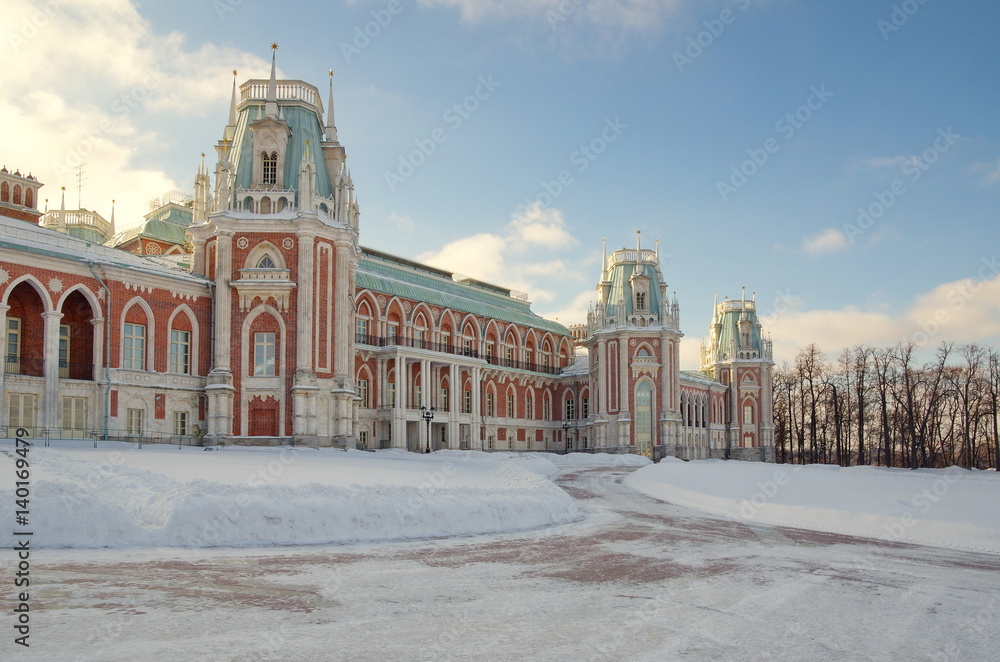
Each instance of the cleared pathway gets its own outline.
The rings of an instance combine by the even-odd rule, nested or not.
[[[0,659],[21,660],[429,660],[994,660],[1000,647],[1000,558],[746,524],[704,515],[640,496],[620,484],[628,469],[591,469],[565,474],[559,482],[589,514],[584,522],[528,533],[441,540],[278,549],[39,551],[32,557],[32,646],[28,654],[8,636],[0,644]],[[1,560],[10,577],[10,553]]]

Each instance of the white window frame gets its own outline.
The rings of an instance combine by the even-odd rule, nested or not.
[[[146,367],[146,342],[148,329],[147,325],[130,323],[126,322],[123,327],[123,344],[122,369],[144,371]]]
[[[276,332],[254,332],[253,357],[253,366],[254,370],[253,375],[256,377],[268,377],[276,375],[277,337]]]
[[[178,329],[171,329],[170,333],[169,368],[169,372],[179,374],[191,374],[191,348],[192,332]]]

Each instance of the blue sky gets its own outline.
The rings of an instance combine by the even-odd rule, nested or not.
[[[119,226],[137,222],[151,199],[175,187],[189,192],[200,152],[211,152],[225,122],[233,67],[241,80],[266,76],[271,42],[278,42],[279,74],[326,87],[328,69],[334,69],[337,122],[362,204],[362,244],[528,292],[537,311],[567,324],[582,318],[599,274],[602,238],[613,248],[659,240],[665,277],[680,298],[688,368],[697,362],[697,344],[710,322],[712,298],[755,291],[781,361],[814,340],[833,358],[842,346],[862,342],[886,346],[908,338],[930,347],[942,340],[996,342],[1000,334],[997,220],[1000,198],[1000,129],[996,123],[999,6],[994,2],[744,0],[713,2],[682,0],[444,0],[296,3],[282,9],[257,0],[194,1],[65,0],[20,3],[8,13],[3,46],[19,65],[0,74],[10,94],[0,103],[0,118],[19,129],[0,138],[4,163],[40,175],[51,205],[66,185],[70,207],[77,201],[70,165],[87,161],[83,205],[109,215],[113,197]]]

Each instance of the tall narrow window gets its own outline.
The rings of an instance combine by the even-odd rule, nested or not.
[[[171,330],[170,357],[170,372],[181,374],[190,374],[190,364],[191,332],[180,330]]]
[[[744,407],[743,424],[754,424],[754,409],[752,404],[745,404]]]
[[[512,418],[516,415],[514,403],[515,402],[513,393],[508,393],[506,399],[506,413],[507,417]]]
[[[7,318],[7,329],[5,349],[5,372],[8,374],[20,374],[21,338],[21,318]]]
[[[369,408],[369,402],[368,398],[369,390],[369,383],[367,379],[360,379],[358,382],[358,395],[361,401],[359,406],[362,408]]]
[[[463,394],[463,406],[462,413],[472,413],[472,390],[466,390]]]
[[[572,420],[576,418],[576,414],[575,399],[567,399],[565,402],[565,419]]]
[[[61,428],[65,431],[70,431],[72,436],[82,436],[87,424],[86,420],[87,410],[87,399],[84,397],[71,397],[67,396],[62,398],[61,402],[62,408]]]
[[[276,184],[277,164],[277,152],[273,152],[269,154],[262,152],[262,183],[267,184]]]
[[[445,412],[449,411],[449,388],[442,388],[440,391],[438,409]]]
[[[173,434],[176,436],[184,436],[188,435],[188,412],[184,411],[175,411],[173,414]]]
[[[589,416],[589,397],[585,397],[581,399],[582,418],[587,419]]]
[[[398,325],[393,323],[390,323],[387,328],[387,332],[388,342],[389,345],[395,345],[397,337]]]
[[[533,399],[530,393],[526,395],[525,406],[525,419],[534,419],[534,414]]]
[[[356,323],[356,342],[360,344],[368,344],[368,319],[357,318]]]
[[[646,311],[646,294],[643,292],[637,292],[636,295],[636,311]]]
[[[648,453],[652,442],[652,388],[647,382],[643,381],[636,386],[635,396],[636,408],[636,442],[637,450],[641,453]]]
[[[140,435],[143,430],[143,409],[131,409],[127,409],[126,421],[127,431],[129,435]]]
[[[486,416],[494,416],[494,395],[491,391],[486,394]]]
[[[146,338],[146,325],[126,323],[124,326],[124,334],[123,355],[122,368],[129,370],[145,370]]]
[[[276,355],[276,334],[272,332],[264,332],[260,333],[255,333],[254,346],[254,376],[274,376],[276,373],[275,359]]]
[[[551,401],[547,398],[543,398],[543,420],[551,420]]]
[[[69,378],[70,372],[71,326],[64,324],[59,326],[58,358],[59,378]]]
[[[391,382],[387,384],[387,405],[390,407],[395,407],[396,401],[396,396],[395,383]]]
[[[411,407],[415,409],[422,405],[421,394],[421,385],[415,385],[413,389],[413,407]]]
[[[37,410],[36,407],[37,400],[35,394],[25,394],[11,393],[9,397],[10,409],[8,417],[8,423],[11,428],[26,428],[32,435],[35,427]]]

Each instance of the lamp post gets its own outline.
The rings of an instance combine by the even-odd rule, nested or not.
[[[571,445],[569,437],[568,432],[571,426],[569,420],[563,420],[562,424],[562,428],[564,431],[564,439],[565,451],[567,452],[571,449]]]
[[[427,430],[427,440],[425,453],[430,453],[430,438],[431,434],[430,429],[431,421],[434,417],[434,412],[437,410],[433,407],[429,408],[422,406],[420,408],[422,418],[426,422]]]

